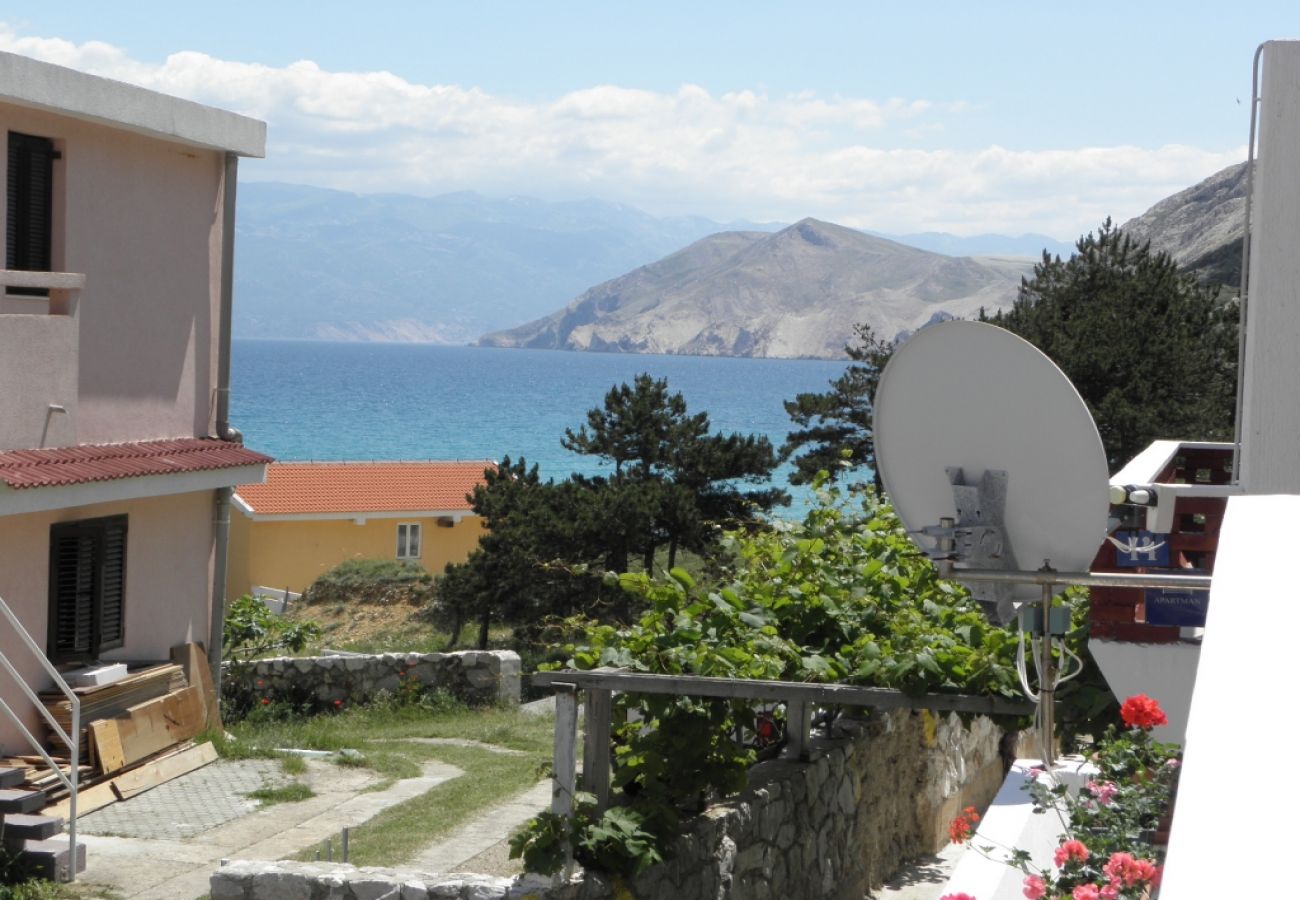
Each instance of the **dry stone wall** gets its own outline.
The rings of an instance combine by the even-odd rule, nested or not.
[[[391,653],[371,655],[347,654],[313,657],[278,657],[259,660],[248,668],[249,691],[269,697],[297,697],[312,696],[321,704],[369,702],[385,692],[396,695],[411,681],[429,689],[443,689],[471,703],[519,703],[521,694],[521,660],[513,651],[468,651],[449,653]]]
[[[625,885],[633,897],[670,900],[773,900],[781,898],[838,898],[859,900],[911,859],[943,847],[951,814],[965,805],[985,806],[1003,779],[1002,731],[986,718],[977,718],[967,727],[956,714],[938,719],[928,713],[894,711],[836,724],[840,737],[813,742],[814,758],[808,763],[775,759],[752,769],[748,791],[707,811],[676,844],[671,858]],[[564,900],[603,900],[617,896],[618,886],[594,875],[556,895]]]
[[[837,723],[837,737],[813,741],[812,761],[774,760],[753,767],[748,790],[696,818],[675,845],[669,860],[625,884],[588,872],[557,888],[535,879],[512,881],[460,875],[437,881],[421,875],[315,864],[238,863],[213,874],[213,900],[269,900],[288,897],[358,900],[381,897],[421,900],[428,898],[572,900],[735,900],[851,898],[859,900],[912,858],[938,850],[947,841],[946,824],[963,805],[987,806],[1003,779],[1002,731],[985,717],[965,723],[957,716],[897,711]]]

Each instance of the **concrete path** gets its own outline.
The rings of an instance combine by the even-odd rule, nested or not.
[[[187,900],[207,894],[210,875],[224,858],[273,860],[288,857],[331,838],[337,841],[341,828],[358,826],[385,808],[403,802],[461,774],[459,768],[438,762],[427,762],[420,777],[400,780],[381,791],[365,791],[378,780],[372,771],[310,760],[304,780],[317,794],[306,800],[267,807],[196,833],[177,829],[170,839],[124,836],[87,833],[78,837],[87,845],[87,869],[78,880],[108,886],[122,897],[143,900]],[[117,806],[132,807],[131,817],[172,821],[178,818],[168,804],[174,800],[158,788]],[[211,779],[243,784],[249,761],[219,761],[201,770]],[[208,788],[188,783],[197,772],[178,780],[180,789],[202,794]]]
[[[501,805],[494,807],[463,825],[453,834],[428,846],[408,863],[407,867],[435,874],[469,871],[464,864],[505,840],[525,822],[550,806],[552,789],[550,779],[546,779]]]
[[[965,845],[948,844],[939,854],[919,859],[906,867],[880,889],[868,895],[867,900],[938,900],[943,894],[948,880],[954,867],[966,849]]]

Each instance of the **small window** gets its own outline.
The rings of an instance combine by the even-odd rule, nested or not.
[[[419,559],[421,551],[421,525],[417,523],[399,523],[397,527],[397,559]]]
[[[54,160],[58,158],[53,141],[48,138],[10,132],[8,138],[6,229],[6,269],[49,272],[52,266]],[[8,288],[10,294],[48,296],[48,290],[35,288]]]
[[[50,552],[48,655],[52,663],[94,660],[103,651],[124,646],[125,569],[127,542],[127,516],[119,516],[51,525]]]

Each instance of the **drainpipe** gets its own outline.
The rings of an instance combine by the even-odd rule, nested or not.
[[[216,438],[242,443],[242,434],[229,423],[229,400],[236,196],[238,158],[236,154],[227,152],[225,156],[222,211],[222,234],[215,429]],[[213,685],[219,701],[221,693],[221,668],[229,537],[230,509],[233,488],[225,487],[216,491],[214,528],[215,536],[215,552],[208,653]]]

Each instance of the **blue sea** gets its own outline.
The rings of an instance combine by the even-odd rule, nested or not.
[[[643,373],[666,379],[671,390],[683,394],[690,412],[707,411],[714,431],[765,434],[778,448],[792,425],[781,403],[803,391],[821,391],[845,370],[844,361],[786,360],[616,354],[421,345],[237,340],[233,343],[231,417],[250,447],[284,460],[500,459],[505,456],[538,464],[542,477],[560,480],[573,473],[597,474],[604,470],[596,459],[567,452],[560,444],[566,428],[579,429],[591,408],[601,406],[606,391]],[[775,475],[776,483],[788,489],[788,466]],[[796,492],[799,508],[807,495]]]

